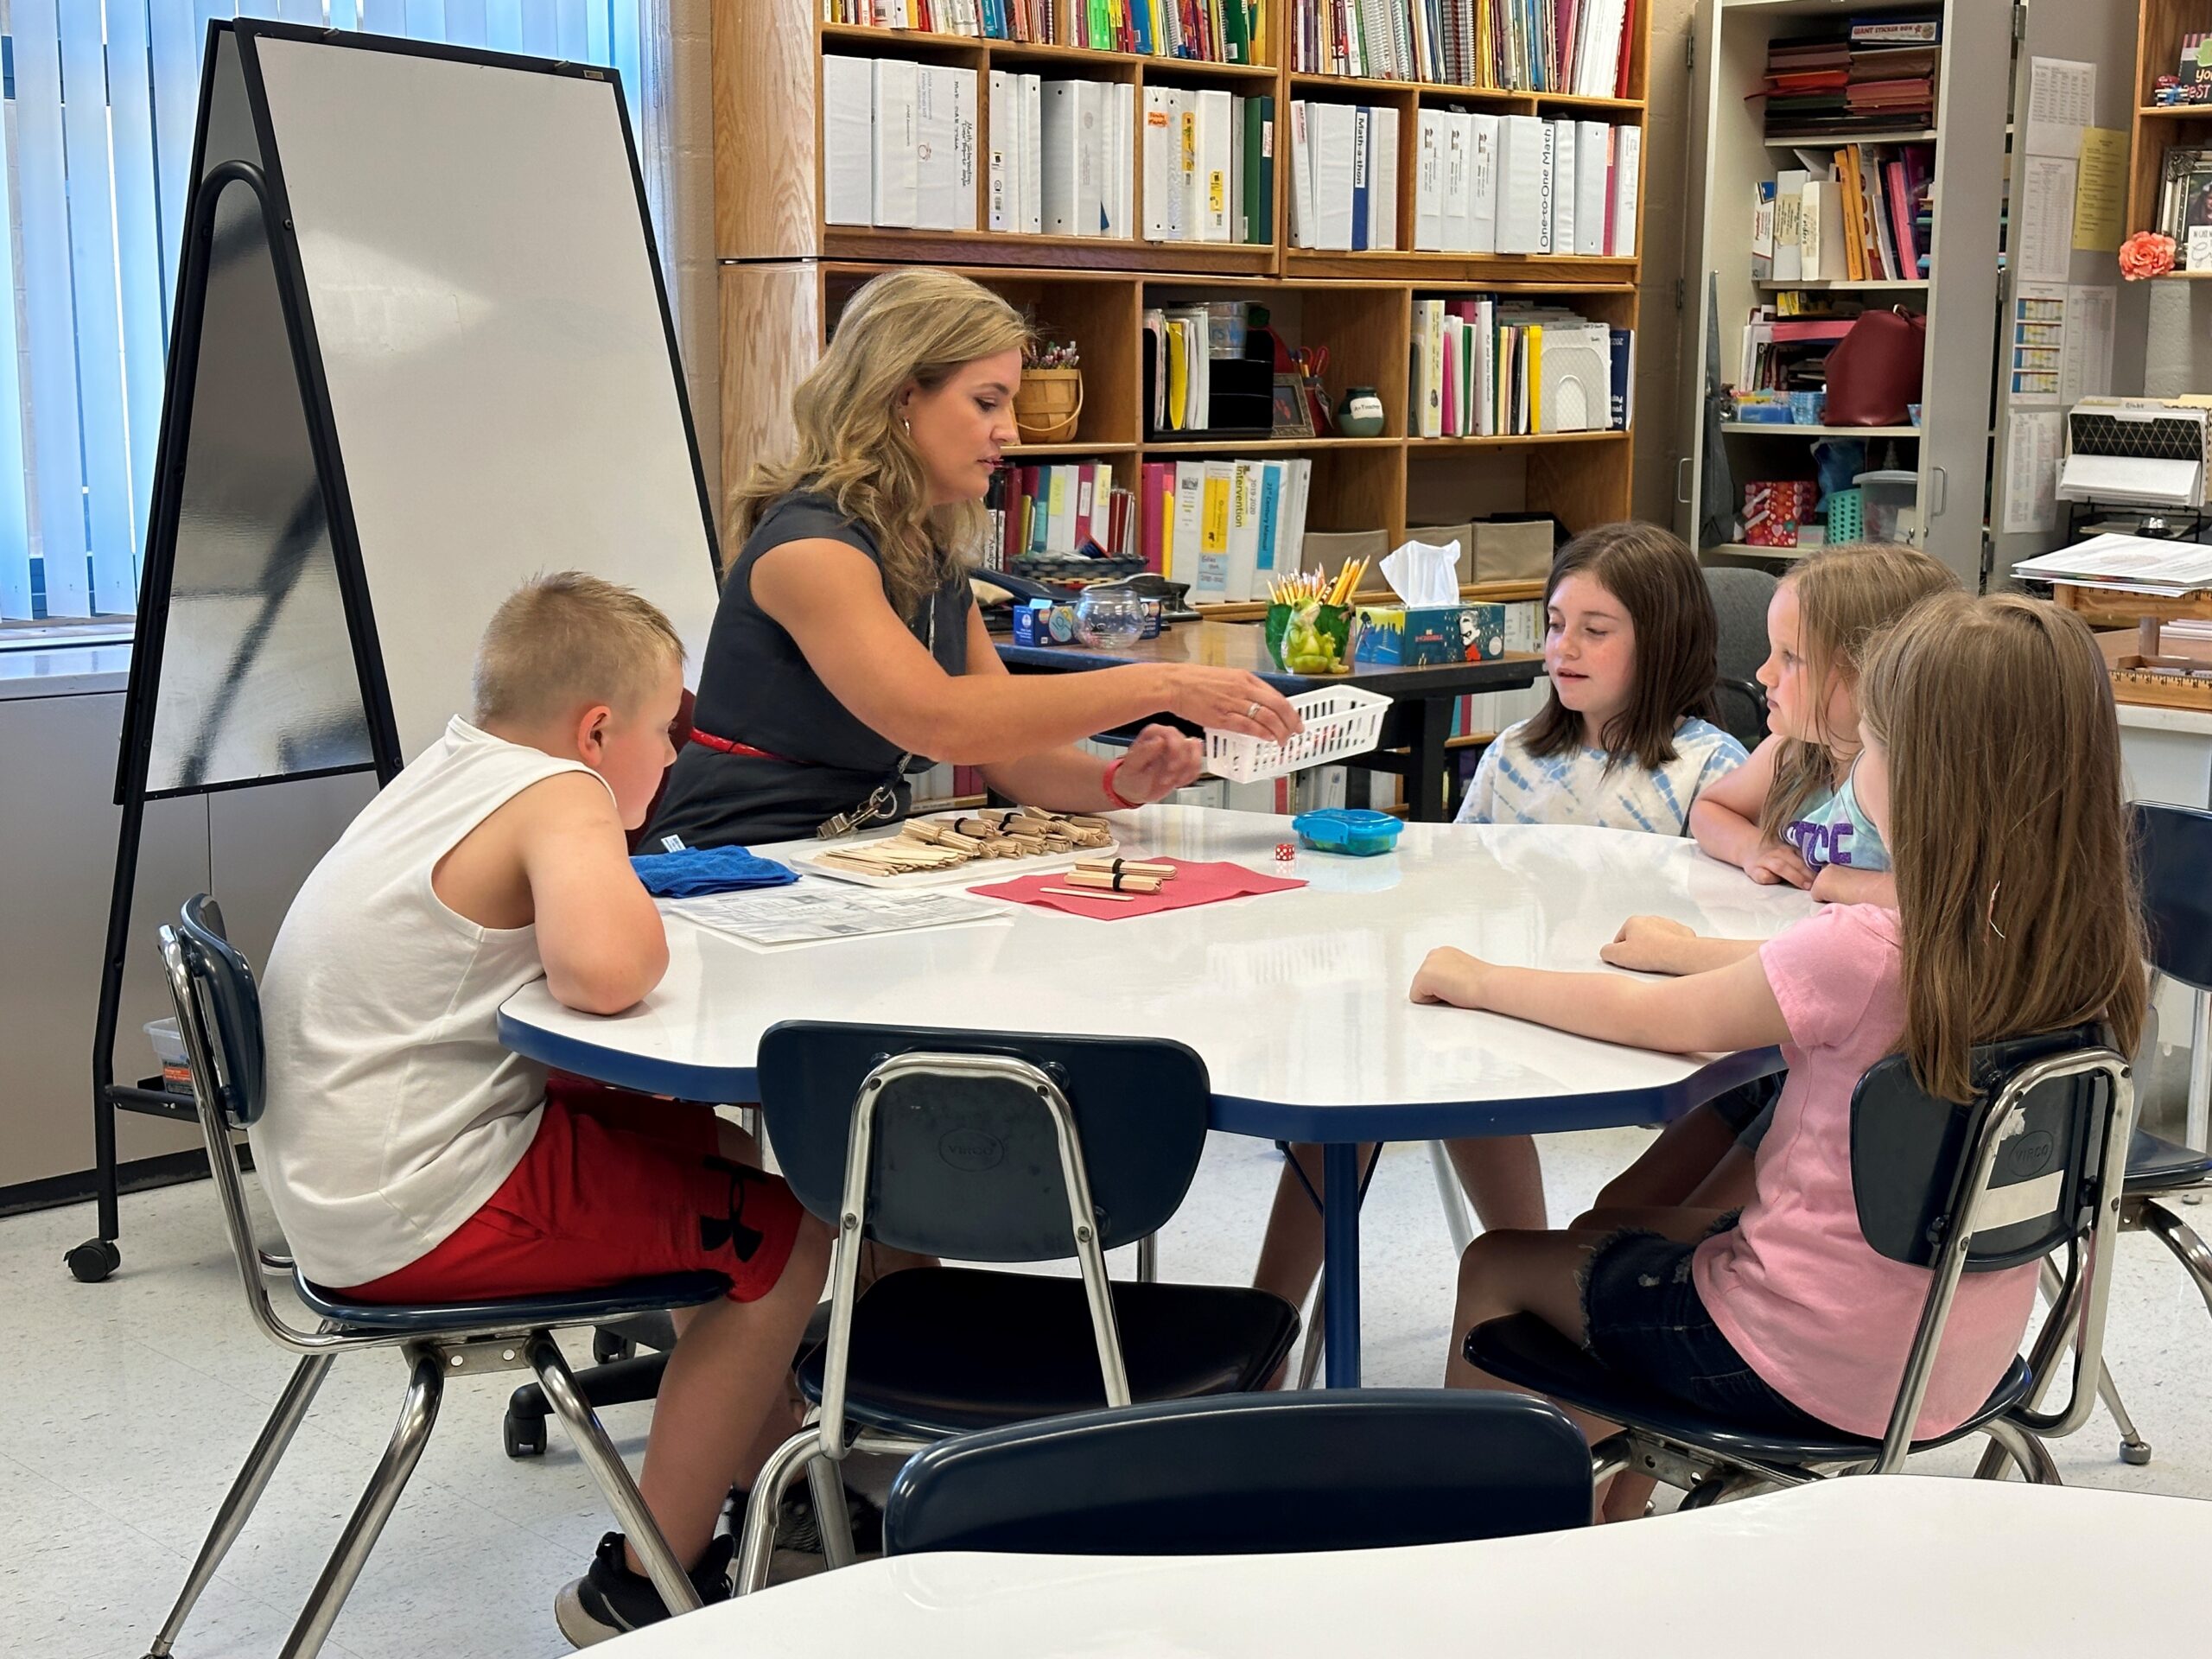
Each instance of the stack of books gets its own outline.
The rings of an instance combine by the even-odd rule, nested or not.
[[[1154,242],[1212,242],[1271,245],[1274,240],[1274,97],[1241,97],[1223,90],[1147,86],[1144,90],[1143,126],[1144,238]]]
[[[1137,513],[1139,548],[1148,569],[1188,586],[1192,602],[1243,602],[1266,597],[1271,578],[1300,568],[1313,463],[1306,458],[1260,460],[1211,459],[1147,462],[1142,467]]]
[[[1414,300],[1410,432],[1421,437],[1484,436],[1625,429],[1632,422],[1634,332],[1611,327],[1560,307],[1537,306],[1487,296]]]
[[[1639,0],[1291,0],[1289,29],[1294,71],[1597,97],[1627,97],[1630,29]]]
[[[1414,250],[1471,253],[1543,252],[1632,258],[1637,251],[1637,219],[1642,133],[1637,127],[1422,108],[1418,113],[1414,240]]]
[[[987,551],[986,568],[1013,569],[1021,557],[1122,556],[1131,551],[1135,501],[1129,491],[1116,487],[1113,464],[1106,460],[1045,464],[1009,464],[1001,468],[987,503],[994,533],[994,545]]]
[[[1026,44],[1046,44],[1192,60],[1248,64],[1269,62],[1266,0],[823,0],[822,16],[825,22],[938,33]]]
[[[1289,106],[1291,245],[1301,248],[1344,251],[1396,249],[1399,245],[1396,195],[1400,111],[1394,108],[1294,100]]]
[[[1769,44],[1765,80],[1750,96],[1765,99],[1765,134],[1772,139],[1816,134],[1894,131],[1927,128],[1934,124],[1941,22],[1932,18],[1877,18],[1864,19],[1841,32],[1808,37],[1777,38]]]
[[[959,231],[977,230],[977,71],[893,59],[823,55],[823,218],[828,224]],[[988,231],[1134,239],[1134,86],[991,71],[988,84],[991,146],[986,166]]]
[[[1898,281],[1922,277],[1928,270],[1931,222],[1925,213],[1932,185],[1934,146],[1924,143],[1892,146],[1853,143],[1833,151],[1800,150],[1802,163],[1758,185],[1750,241],[1752,278],[1781,282]]]

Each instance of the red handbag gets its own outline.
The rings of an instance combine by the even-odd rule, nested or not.
[[[1907,422],[1909,404],[1922,400],[1926,321],[1923,315],[1891,309],[1865,312],[1826,359],[1825,423],[1840,426],[1900,426]]]

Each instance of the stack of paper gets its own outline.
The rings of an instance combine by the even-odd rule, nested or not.
[[[2031,580],[2171,598],[2212,586],[2212,545],[2106,534],[2071,547],[2016,563],[2013,574]]]

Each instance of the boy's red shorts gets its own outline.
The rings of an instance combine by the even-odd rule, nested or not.
[[[342,1294],[364,1301],[426,1304],[500,1299],[579,1290],[675,1272],[714,1270],[729,1277],[733,1300],[755,1300],[773,1287],[789,1259],[804,1211],[780,1178],[719,1155],[717,1120],[709,1106],[652,1097],[558,1076],[551,1079],[538,1128],[523,1158],[488,1202],[429,1253],[396,1272]]]

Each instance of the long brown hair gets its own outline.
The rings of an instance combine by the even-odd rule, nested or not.
[[[1654,770],[1675,760],[1674,733],[1685,717],[1713,718],[1717,667],[1717,623],[1709,590],[1694,554],[1679,538],[1660,526],[1621,521],[1593,528],[1570,541],[1557,555],[1543,594],[1547,613],[1560,582],[1571,575],[1586,574],[1620,601],[1632,626],[1634,654],[1630,700],[1598,735],[1610,769],[1631,755],[1645,770]],[[1523,735],[1528,750],[1539,757],[1570,752],[1582,744],[1582,718],[1562,704],[1554,689]]]
[[[1947,1100],[1968,1100],[1971,1046],[2101,1020],[2110,1024],[2120,1052],[2133,1053],[2145,1018],[2145,937],[2121,771],[2119,734],[2106,664],[2088,627],[2074,614],[2024,597],[1950,594],[1924,601],[1879,644],[1859,683],[1864,728],[1887,754],[1891,803],[1887,831],[1903,924],[1907,1055],[1922,1089]]]
[[[932,391],[967,362],[1031,345],[1031,327],[1003,298],[957,274],[925,267],[906,267],[874,277],[858,290],[843,308],[830,346],[792,395],[796,453],[785,461],[760,463],[731,497],[730,532],[741,543],[772,500],[796,489],[830,494],[842,513],[870,532],[877,543],[887,597],[910,621],[958,567],[954,550],[972,544],[980,532],[982,509],[975,501],[933,509],[921,461],[897,412],[900,394],[911,385]]]
[[[1957,581],[1946,567],[1919,550],[1900,544],[1868,543],[1841,546],[1811,555],[1782,578],[1796,594],[1799,608],[1801,650],[1814,701],[1815,733],[1811,740],[1785,739],[1777,753],[1771,781],[1759,818],[1761,837],[1773,842],[1813,797],[1836,785],[1832,744],[1855,742],[1855,733],[1826,731],[1823,715],[1830,686],[1835,676],[1855,686],[1863,664],[1880,634],[1925,598],[1959,590]]]

